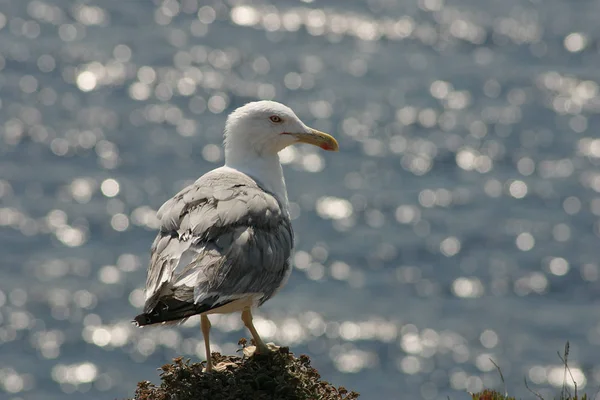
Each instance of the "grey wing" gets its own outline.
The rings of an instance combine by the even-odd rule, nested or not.
[[[154,242],[146,287],[146,300],[145,313],[153,312],[159,302],[169,305],[184,302],[194,309],[187,314],[203,312],[251,294],[256,295],[260,303],[269,299],[284,282],[289,272],[289,259],[293,245],[293,234],[289,219],[276,198],[262,189],[256,181],[245,175],[233,172],[213,172],[204,176],[163,205],[158,214],[161,224],[161,230]]]

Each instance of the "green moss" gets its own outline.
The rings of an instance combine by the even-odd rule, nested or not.
[[[156,386],[147,381],[140,382],[135,393],[135,400],[237,400],[241,399],[256,400],[266,399],[295,400],[353,400],[358,398],[358,393],[349,391],[342,387],[337,388],[322,380],[316,370],[312,367],[308,356],[302,355],[297,358],[287,348],[283,347],[264,355],[257,355],[247,358],[235,356],[225,356],[218,353],[212,353],[214,365],[224,366],[220,371],[204,372],[202,363],[191,363],[180,358],[174,359],[173,363],[164,365],[161,369],[161,385]]]

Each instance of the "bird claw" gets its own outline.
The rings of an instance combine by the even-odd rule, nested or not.
[[[221,372],[227,370],[229,366],[237,367],[237,364],[233,362],[227,361],[223,361],[225,362],[221,362],[215,365],[213,369],[218,372]]]
[[[224,361],[213,365],[210,369],[206,367],[202,369],[203,374],[204,373],[209,373],[213,371],[220,372],[227,370],[229,366],[237,367],[237,364],[233,362],[229,361]]]
[[[275,345],[273,342],[269,342],[271,343],[267,343],[267,345],[266,345],[269,351],[276,351],[280,349],[280,346]]]
[[[245,357],[250,357],[254,355],[255,354],[266,354],[272,351],[277,351],[280,347],[271,342],[265,345],[261,346],[255,346],[253,345],[244,347],[243,352]]]

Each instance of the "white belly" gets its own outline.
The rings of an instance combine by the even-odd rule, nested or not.
[[[262,296],[262,294],[253,294],[233,301],[220,307],[211,310],[202,314],[225,314],[237,312],[240,312],[247,308],[255,307]]]

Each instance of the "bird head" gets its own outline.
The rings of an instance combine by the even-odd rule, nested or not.
[[[338,151],[338,143],[332,136],[309,127],[301,121],[289,107],[273,101],[260,101],[249,103],[237,109],[229,115],[226,123],[225,134],[225,148],[227,152],[251,151],[260,156],[274,155],[288,146],[298,143],[306,143],[314,145],[328,151]]]

